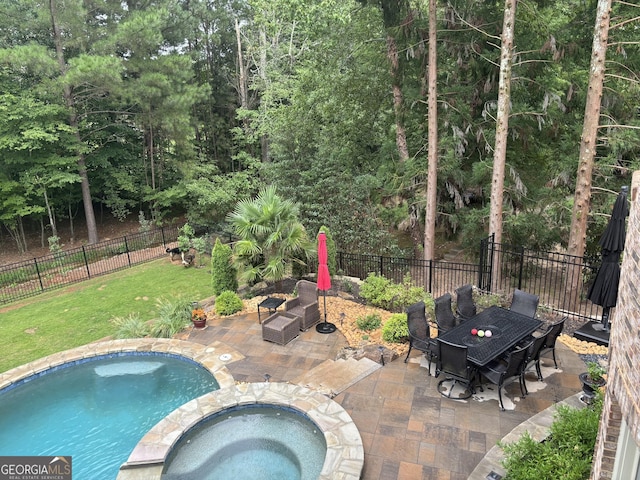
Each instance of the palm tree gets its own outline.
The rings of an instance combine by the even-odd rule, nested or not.
[[[275,186],[269,186],[260,191],[256,198],[239,202],[228,218],[236,234],[241,239],[235,243],[233,260],[243,281],[253,283],[263,280],[275,282],[277,291],[281,289],[281,282],[294,262],[301,262],[300,258],[308,258],[314,254],[315,246],[308,238],[304,227],[298,220],[298,207],[294,202],[278,197]]]

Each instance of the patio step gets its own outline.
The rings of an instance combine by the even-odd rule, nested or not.
[[[331,360],[326,360],[317,366],[292,380],[293,383],[315,390],[332,398],[380,368],[382,365],[367,358],[363,358],[356,360],[352,358],[347,359]]]

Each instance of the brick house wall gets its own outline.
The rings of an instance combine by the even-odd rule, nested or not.
[[[633,175],[629,196],[630,213],[627,225],[627,235],[622,265],[617,304],[611,320],[611,328],[609,348],[609,369],[602,416],[597,438],[591,475],[591,480],[612,479],[616,450],[622,418],[626,423],[640,449],[640,397],[637,392],[640,381],[640,223],[640,171],[636,171]]]

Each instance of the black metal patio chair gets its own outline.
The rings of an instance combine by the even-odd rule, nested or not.
[[[558,337],[562,332],[566,321],[568,317],[564,317],[557,322],[552,324],[549,330],[546,335],[544,343],[540,352],[540,357],[545,355],[551,352],[554,363],[556,370],[558,367],[556,359],[555,350],[556,341]]]
[[[510,310],[517,312],[530,317],[535,318],[539,302],[539,296],[525,292],[519,289],[515,289],[512,298],[512,302],[510,308]]]
[[[437,357],[438,349],[435,339],[430,339],[430,328],[426,316],[426,310],[425,303],[421,301],[406,308],[407,319],[410,345],[404,362],[407,363],[411,350],[415,348],[421,351],[427,356],[429,363],[429,375],[430,375],[432,360]]]
[[[473,288],[471,284],[466,284],[456,289],[456,308],[459,321],[462,322],[476,315],[477,309],[473,299]]]
[[[524,387],[525,396],[529,393],[526,384],[526,373],[535,367],[536,375],[539,382],[543,380],[539,361],[540,359],[540,352],[544,344],[546,337],[546,333],[538,337],[534,337],[528,346],[525,360],[522,365],[521,377],[522,384]]]
[[[441,296],[435,299],[435,318],[439,336],[456,326],[457,321],[452,309],[452,299],[451,294],[447,292]]]
[[[456,383],[465,387],[461,396],[453,397],[456,399],[465,399],[470,397],[475,393],[474,382],[476,379],[477,368],[468,362],[467,355],[468,347],[454,344],[448,342],[438,338],[437,340],[438,348],[438,355],[436,376],[444,374],[445,378],[440,381],[437,386],[438,393],[450,399]],[[451,386],[447,393],[444,391],[444,382],[451,382]]]
[[[479,369],[478,373],[488,381],[496,385],[498,389],[499,404],[501,411],[505,410],[502,398],[502,388],[518,379],[522,397],[526,396],[526,389],[523,385],[522,373],[522,366],[525,361],[529,345],[526,345],[510,351],[504,358],[494,360]]]

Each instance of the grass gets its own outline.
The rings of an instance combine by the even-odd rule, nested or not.
[[[212,295],[210,271],[206,268],[184,268],[161,259],[132,268],[97,278],[9,305],[0,308],[0,372],[51,354],[102,339],[113,334],[118,328],[109,321],[114,317],[124,317],[136,312],[145,321],[158,317],[156,301],[161,298],[187,297],[196,302]]]

